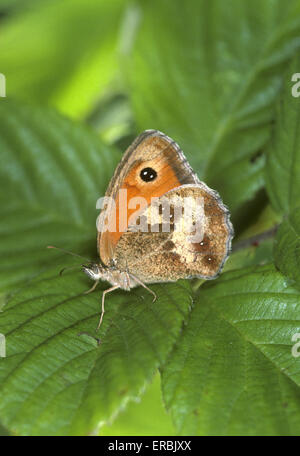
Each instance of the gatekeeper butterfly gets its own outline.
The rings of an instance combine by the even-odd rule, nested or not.
[[[156,130],[147,130],[140,134],[126,151],[115,171],[105,195],[104,204],[97,223],[98,230],[97,243],[100,262],[82,266],[84,271],[95,283],[90,291],[94,290],[100,279],[109,282],[112,286],[104,291],[102,297],[102,311],[97,330],[103,321],[105,295],[118,288],[128,290],[139,285],[148,290],[156,298],[156,294],[146,285],[157,282],[173,282],[179,279],[190,279],[194,278],[213,279],[218,276],[230,252],[233,230],[228,209],[224,205],[218,193],[199,180],[176,142],[164,134]]]

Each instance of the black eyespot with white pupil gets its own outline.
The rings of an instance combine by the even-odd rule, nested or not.
[[[149,167],[148,167],[141,170],[140,175],[141,179],[146,182],[150,182],[156,179],[157,175],[157,173],[153,168]]]

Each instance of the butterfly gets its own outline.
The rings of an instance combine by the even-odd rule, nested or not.
[[[96,282],[89,291],[93,291],[101,279],[108,282],[112,285],[103,292],[101,315],[97,329],[101,326],[105,310],[105,295],[117,289],[129,290],[140,285],[153,294],[153,302],[157,295],[146,285],[158,282],[172,282],[182,279],[200,278],[205,279],[213,279],[218,276],[230,252],[233,230],[230,220],[230,214],[217,192],[211,189],[198,179],[177,143],[158,130],[146,130],[138,136],[127,150],[116,169],[105,194],[105,203],[99,217],[97,244],[100,262],[83,265],[84,272]],[[189,201],[188,205],[182,203]]]

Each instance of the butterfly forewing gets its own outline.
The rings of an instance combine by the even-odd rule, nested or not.
[[[159,197],[171,190],[185,184],[199,184],[199,180],[188,163],[182,151],[174,141],[159,131],[153,130],[145,130],[133,143],[127,150],[116,170],[106,193],[106,197],[111,197],[114,203],[108,211],[106,208],[107,227],[114,227],[98,233],[98,245],[99,255],[104,265],[110,265],[115,256],[116,248],[121,236],[127,230],[128,221],[137,208],[138,203],[140,210],[150,205],[152,197]]]

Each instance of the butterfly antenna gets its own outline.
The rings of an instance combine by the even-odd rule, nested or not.
[[[65,271],[75,269],[80,267],[82,266],[76,265],[74,266],[64,267],[64,268],[60,270],[59,275],[60,276],[62,276]]]
[[[88,262],[90,262],[90,260],[82,256],[77,254],[64,249],[53,246],[47,246],[47,248],[55,249],[63,252],[64,253],[69,254],[76,257],[86,260]]]

